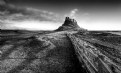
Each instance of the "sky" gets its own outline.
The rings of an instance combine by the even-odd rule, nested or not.
[[[17,29],[36,30],[54,30],[56,29],[63,24],[65,17],[67,16],[71,18],[75,19],[80,27],[89,30],[121,30],[121,1],[119,0],[0,0],[0,28],[3,29]]]

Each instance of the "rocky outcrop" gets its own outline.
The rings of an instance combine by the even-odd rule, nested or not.
[[[79,27],[76,20],[74,19],[72,19],[68,17],[66,17],[63,25],[59,27],[56,31],[60,31],[71,30],[86,30],[84,29]]]
[[[83,37],[85,38],[79,36],[79,34],[75,34],[71,35],[72,34],[67,34],[67,35],[70,39],[75,49],[75,53],[76,52],[79,59],[80,63],[82,63],[82,64],[85,69],[89,70],[89,73],[121,73],[121,56],[120,49],[117,48],[117,46],[110,43],[105,42],[107,41],[103,42],[105,41],[100,41],[97,39],[93,38],[93,39],[88,36],[88,38]],[[120,47],[119,45],[118,47]]]

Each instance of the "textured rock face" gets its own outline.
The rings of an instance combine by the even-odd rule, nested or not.
[[[80,69],[81,67],[74,51],[74,49],[71,42],[70,41],[66,36],[65,34],[58,33],[54,32],[54,34],[41,34],[43,35],[38,34],[37,36],[21,39],[13,38],[15,39],[3,39],[0,44],[0,73],[75,73],[83,71],[83,69]],[[10,38],[9,36],[8,38]],[[66,47],[65,45],[66,43]]]
[[[83,37],[78,34],[69,35],[71,34],[68,35],[68,36],[71,40],[73,44],[78,57],[80,61],[81,62],[82,62],[84,66],[83,67],[87,68],[88,71],[89,69],[89,73],[121,73],[121,53],[120,53],[121,51],[119,47],[121,47],[121,46],[116,45],[109,43],[107,42],[109,41],[100,41],[99,39],[93,38],[88,36],[87,39],[85,36]],[[106,38],[109,39],[109,38],[110,37]]]
[[[56,31],[60,31],[71,30],[86,30],[84,29],[79,27],[76,20],[74,19],[72,19],[68,17],[66,17],[63,25],[59,27]]]

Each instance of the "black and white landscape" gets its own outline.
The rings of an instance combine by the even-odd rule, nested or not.
[[[121,30],[120,25],[121,27],[121,20],[120,22],[121,16],[121,2],[118,0],[78,0],[24,0],[0,0],[0,73],[121,73]]]

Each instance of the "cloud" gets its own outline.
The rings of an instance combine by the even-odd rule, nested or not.
[[[73,9],[70,13],[70,17],[76,18],[75,17],[75,16],[78,11],[78,9]]]
[[[76,19],[77,15],[78,15],[78,11],[80,11],[76,8],[74,9],[72,9],[69,13],[64,15],[64,17],[72,17],[70,18]]]
[[[3,7],[4,10],[0,10],[0,29],[19,29],[34,30],[53,30],[59,27],[58,23],[59,25],[60,23],[58,22],[62,21],[60,19],[60,16],[56,13],[45,10],[38,9],[32,8],[27,8],[29,7],[25,8],[17,7],[15,5],[7,4],[2,3],[3,2],[1,1],[2,4],[1,5],[0,7]]]
[[[0,5],[5,5],[7,3],[3,0],[0,0]]]
[[[45,10],[38,9],[26,7],[19,7],[12,4],[7,3],[3,0],[0,0],[0,17],[2,14],[2,18],[4,15],[4,18],[12,20],[21,20],[30,19],[34,19],[42,21],[59,21],[59,15],[56,13]]]
[[[35,8],[27,8],[27,11],[29,11],[33,13],[33,15],[32,15],[33,17],[41,20],[43,18],[44,20],[47,20],[47,21],[54,21],[57,22],[60,21],[60,17],[57,13],[51,12],[46,10],[36,9]],[[34,16],[33,15],[34,15]]]

